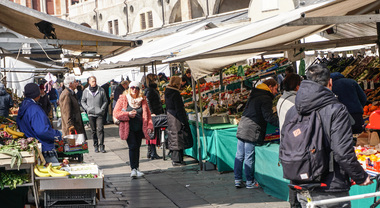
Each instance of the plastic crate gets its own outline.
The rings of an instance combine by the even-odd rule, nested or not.
[[[45,190],[44,197],[45,202],[44,203],[45,207],[94,207],[96,204],[96,189],[71,189],[69,190]]]

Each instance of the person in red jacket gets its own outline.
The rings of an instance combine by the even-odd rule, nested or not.
[[[115,118],[120,121],[119,128],[119,135],[122,140],[127,140],[128,145],[129,149],[129,153],[130,165],[132,170],[130,176],[133,178],[141,177],[145,174],[138,170],[139,166],[140,149],[143,138],[149,139],[150,138],[149,134],[153,132],[153,125],[149,108],[146,100],[143,96],[141,92],[141,86],[138,81],[134,81],[129,84],[129,89],[119,97],[113,112]]]

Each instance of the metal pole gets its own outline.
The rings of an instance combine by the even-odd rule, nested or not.
[[[198,112],[196,98],[195,80],[194,79],[192,75],[191,77],[192,83],[193,99],[195,111],[196,124],[197,136],[197,144],[198,153],[199,169],[202,170],[203,170],[203,166],[202,155],[201,148],[200,137],[198,117]]]
[[[380,55],[380,22],[376,22],[377,36],[377,43],[379,55]],[[378,14],[380,13],[379,10],[376,10],[375,13]]]

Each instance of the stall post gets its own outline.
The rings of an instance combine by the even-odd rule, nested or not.
[[[376,22],[377,36],[378,36],[377,39],[378,52],[380,56],[380,22]],[[380,14],[380,11],[378,10],[375,11],[376,14]]]
[[[198,160],[199,162],[199,167],[201,171],[203,168],[202,154],[200,141],[200,137],[198,117],[198,112],[196,98],[195,80],[194,79],[192,75],[191,77],[192,83],[193,99],[195,111],[196,126],[197,134],[197,142],[198,146],[197,146],[199,158]]]

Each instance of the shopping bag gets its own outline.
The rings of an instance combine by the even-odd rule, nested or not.
[[[88,115],[84,112],[81,113],[83,123],[85,123],[89,122],[89,120]]]
[[[59,105],[57,108],[57,113],[56,111],[57,115],[57,118],[61,118],[61,113]]]

